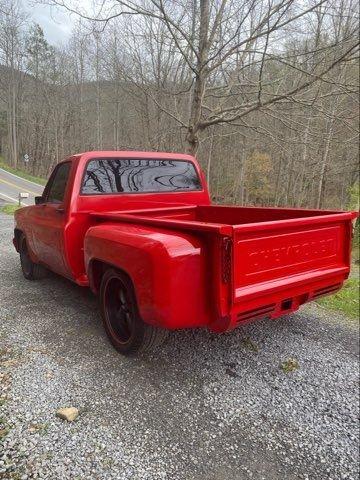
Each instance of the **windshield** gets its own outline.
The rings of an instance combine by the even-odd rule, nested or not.
[[[98,159],[90,160],[87,165],[82,185],[81,194],[104,194],[125,193],[189,191],[202,189],[200,180],[192,162],[173,160],[137,159],[125,159],[104,158]]]

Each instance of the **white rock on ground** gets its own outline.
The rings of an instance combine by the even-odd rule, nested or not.
[[[56,416],[63,420],[66,420],[70,422],[74,421],[78,416],[79,415],[79,411],[77,408],[73,407],[68,407],[64,408],[57,409]]]

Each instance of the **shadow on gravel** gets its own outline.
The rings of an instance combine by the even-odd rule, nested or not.
[[[31,284],[31,290],[36,289],[38,300],[36,308],[33,312],[46,316],[51,312],[52,322],[42,322],[39,332],[47,344],[52,344],[54,349],[59,348],[63,357],[65,346],[70,358],[78,351],[85,355],[105,354],[115,361],[136,364],[145,364],[153,369],[158,369],[168,376],[174,366],[174,375],[200,375],[212,368],[212,364],[223,365],[225,374],[233,378],[237,378],[236,368],[247,366],[253,362],[255,368],[259,368],[261,359],[266,357],[268,352],[279,352],[279,362],[287,355],[292,356],[297,348],[303,349],[305,341],[317,344],[314,354],[323,348],[343,350],[357,358],[359,346],[353,331],[340,323],[328,322],[317,315],[306,310],[274,320],[259,320],[224,334],[215,334],[205,329],[171,331],[164,345],[152,354],[145,354],[127,359],[118,354],[107,340],[101,321],[97,298],[88,288],[82,288],[59,276],[49,272],[49,276],[44,280]],[[193,369],[192,361],[196,362],[197,368]],[[23,281],[24,288],[28,282]]]

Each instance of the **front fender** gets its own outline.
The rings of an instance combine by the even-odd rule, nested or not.
[[[14,234],[13,243],[15,248],[18,253],[19,251],[19,243],[20,237],[23,233],[25,235],[27,244],[28,252],[31,260],[35,263],[39,262],[38,258],[35,252],[34,243],[31,227],[31,217],[30,217],[33,206],[26,206],[19,209],[15,211],[14,216]]]
[[[91,284],[94,284],[92,264],[99,261],[122,270],[127,273],[133,282],[141,317],[147,323],[172,329],[203,326],[209,322],[208,315],[206,311],[205,274],[205,255],[204,246],[201,240],[195,236],[182,232],[123,223],[104,223],[90,228],[86,234],[84,248],[86,269]]]

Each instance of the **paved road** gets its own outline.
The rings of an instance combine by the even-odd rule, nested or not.
[[[225,335],[213,335],[204,330],[178,332],[172,335],[163,348],[155,354],[128,359],[117,354],[106,339],[99,317],[96,300],[88,291],[54,275],[37,282],[26,281],[21,275],[18,258],[11,243],[13,218],[2,215],[0,219],[0,366],[4,370],[0,380],[4,397],[0,413],[0,429],[8,428],[0,455],[0,479],[18,478],[58,480],[325,480],[358,479],[358,398],[358,334],[343,318],[314,307],[276,321],[258,322]],[[66,423],[55,417],[56,408],[73,405],[81,410],[76,422]],[[278,365],[289,358],[296,358],[300,367],[292,373],[285,373]]]
[[[42,194],[44,186],[34,183],[10,173],[5,170],[0,168],[0,203],[18,203],[18,198],[19,192],[25,192],[29,193],[29,198],[21,200],[23,205],[29,205],[34,204],[34,197]]]

